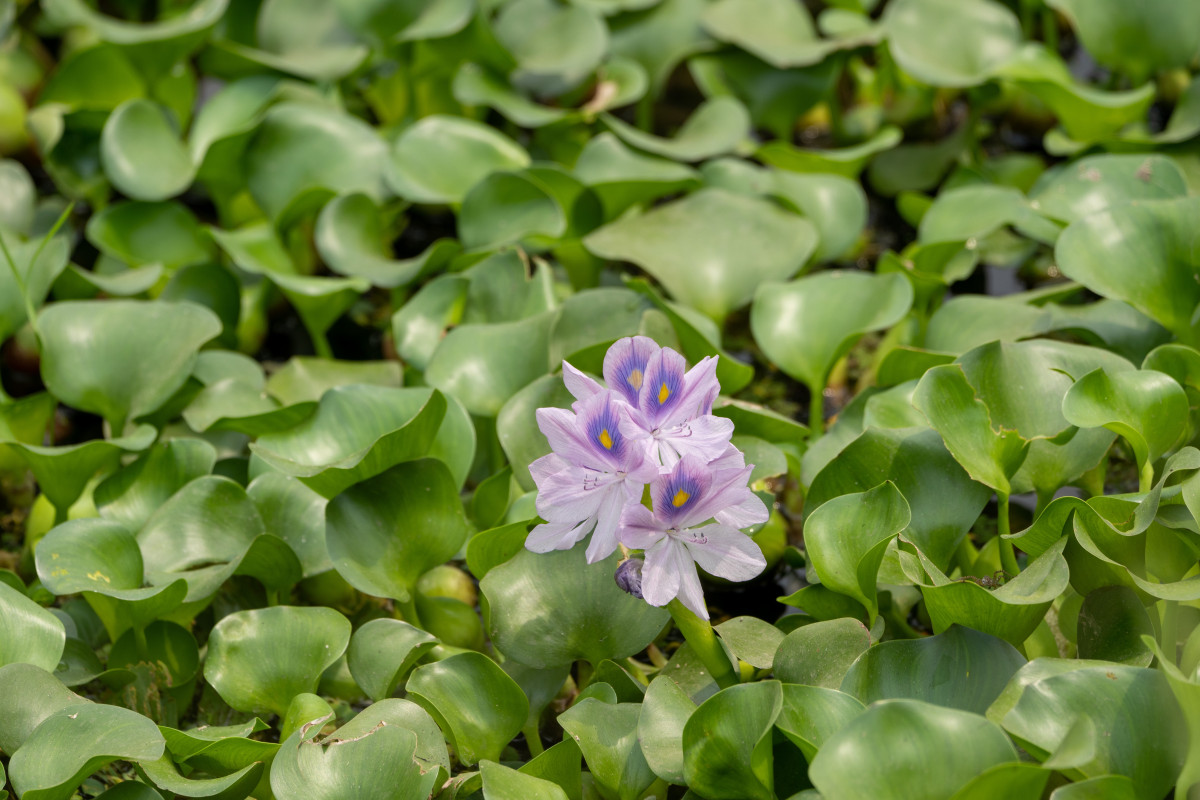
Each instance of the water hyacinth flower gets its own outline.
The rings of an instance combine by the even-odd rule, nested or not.
[[[622,514],[619,537],[624,546],[645,551],[645,562],[641,570],[640,592],[650,605],[663,606],[677,597],[684,606],[705,620],[708,616],[696,566],[713,575],[736,581],[749,580],[763,571],[767,563],[758,545],[737,527],[765,522],[769,511],[747,486],[752,467],[711,470],[707,464],[693,456],[684,456],[669,472],[658,475],[651,483],[652,510],[640,504],[627,506]]]
[[[617,548],[616,534],[621,514],[626,506],[640,502],[644,488],[658,473],[658,466],[649,459],[645,449],[631,442],[622,432],[622,423],[629,412],[611,391],[600,391],[575,404],[573,412],[555,408],[537,409],[538,425],[554,451],[530,464],[530,471],[538,487],[537,510],[546,523],[536,526],[530,533],[525,546],[535,552],[568,549],[591,533],[592,537],[586,553],[589,564],[604,559]]]

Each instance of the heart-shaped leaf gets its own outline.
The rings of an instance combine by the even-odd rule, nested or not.
[[[934,86],[965,87],[985,82],[992,70],[1013,55],[1021,41],[1021,26],[1016,16],[1003,5],[989,0],[971,0],[964,2],[949,0],[900,0],[889,5],[882,19],[888,42],[889,51],[903,69],[917,79]]]
[[[211,473],[218,453],[211,444],[199,439],[174,439],[154,446],[136,460],[103,480],[94,491],[94,499],[102,517],[116,521],[133,531],[140,530],[153,513],[181,488],[195,479]]]
[[[402,132],[393,145],[384,174],[390,188],[406,200],[422,203],[461,203],[472,188],[491,173],[520,169],[529,165],[530,157],[522,147],[490,126],[466,118],[436,115],[426,117]]]
[[[61,681],[49,672],[31,664],[16,663],[0,667],[0,735],[0,748],[6,753],[15,753],[46,718],[66,707],[90,702],[65,687]]]
[[[524,549],[509,561],[488,571],[479,584],[489,607],[489,636],[503,654],[530,666],[542,668],[564,666],[582,658],[595,665],[606,659],[623,659],[638,652],[653,640],[667,620],[669,614],[623,592],[613,579],[618,559],[616,553],[601,563],[585,565],[583,547],[537,555]],[[553,617],[545,615],[545,609],[556,609]]]
[[[287,542],[301,564],[302,576],[307,577],[327,572],[332,566],[325,544],[325,515],[327,500],[295,478],[275,472],[268,472],[256,477],[247,488],[247,495],[254,504],[267,532]]]
[[[467,524],[453,479],[442,462],[426,459],[401,464],[346,490],[331,500],[326,510],[326,544],[335,568],[356,588],[373,595],[408,602],[418,579],[423,573],[453,557],[467,538]]]
[[[0,584],[0,666],[16,663],[27,663],[40,667],[48,672],[56,669],[63,652],[66,637],[62,622],[51,613],[15,589],[5,584]]]
[[[778,681],[763,681],[724,689],[704,702],[691,714],[683,729],[684,773],[688,787],[714,800],[774,800],[771,739],[772,729],[783,708],[782,687]]]
[[[485,797],[497,800],[568,800],[568,796],[562,788],[553,782],[527,774],[491,761],[485,761],[479,764]]]
[[[463,198],[458,223],[459,235],[464,247],[473,250],[484,250],[515,242],[527,242],[543,238],[552,240],[561,237],[566,231],[568,222],[565,211],[555,197],[551,187],[529,172],[497,172],[489,174],[473,186]]]
[[[349,668],[356,681],[373,700],[378,701],[391,696],[416,664],[437,642],[435,637],[403,621],[391,619],[377,619],[367,623],[353,633],[347,654]]]
[[[1087,50],[1097,61],[1126,73],[1138,80],[1156,71],[1182,65],[1190,61],[1200,47],[1200,23],[1176,4],[1157,0],[1134,9],[1112,2],[1087,3],[1076,0],[1049,0],[1048,5],[1064,13],[1070,20]]]
[[[42,342],[42,376],[48,388],[62,401],[77,408],[102,415],[117,435],[121,434],[127,421],[155,411],[181,387],[191,372],[200,346],[220,333],[221,323],[213,312],[196,304],[112,300],[104,302],[65,302],[52,304],[39,315],[38,327]]]
[[[878,610],[876,591],[877,575],[887,547],[894,537],[908,526],[911,516],[907,501],[890,480],[866,492],[849,494],[829,500],[808,517],[805,526],[805,539],[809,555],[823,585],[857,600],[867,609],[869,621],[873,626]]]
[[[695,162],[733,151],[748,133],[750,121],[744,106],[733,97],[724,96],[710,99],[696,109],[672,139],[664,139],[642,131],[609,114],[602,115],[601,119],[608,128],[628,145],[650,153],[679,161]]]
[[[690,168],[674,161],[643,155],[631,149],[612,133],[604,132],[590,139],[577,160],[574,170],[575,175],[598,195],[603,205],[606,219],[612,220],[632,205],[692,187],[697,183],[698,174]]]
[[[647,688],[638,722],[637,737],[644,757],[651,770],[660,778],[674,784],[685,785],[684,766],[683,731],[687,721],[695,710],[696,705],[678,684],[665,675],[658,675]]]
[[[87,239],[102,252],[134,267],[157,264],[169,269],[207,261],[211,258],[213,248],[193,214],[184,206],[175,202],[146,203],[142,202],[126,202],[111,205],[90,218],[86,228]]]
[[[842,618],[805,625],[787,634],[774,655],[774,675],[785,684],[785,701],[788,683],[833,689],[840,687],[845,673],[859,656],[867,650],[871,643],[870,633],[857,619]]]
[[[816,230],[811,223],[766,201],[717,189],[704,189],[683,199],[658,207],[643,215],[623,218],[585,237],[586,248],[604,258],[634,262],[655,277],[673,297],[719,321],[751,300],[760,283],[787,279],[803,265],[817,246]],[[745,233],[735,241],[720,234],[732,225]],[[703,265],[703,274],[697,272],[697,264]]]
[[[515,87],[543,97],[560,95],[578,86],[597,68],[608,49],[608,31],[600,14],[589,8],[577,5],[560,5],[549,0],[516,0],[503,7],[493,23],[493,30],[499,42],[512,54],[518,65],[509,78]]]
[[[213,629],[210,636],[203,676],[230,706],[243,711],[284,714],[295,695],[316,690],[321,674],[341,657],[350,640],[351,628],[349,621],[335,610],[324,607],[275,606],[270,608],[235,612],[221,619]]]
[[[1187,192],[1184,177],[1177,164],[1170,158],[1155,154],[1106,154],[1082,158],[1062,170],[1044,175],[1029,194],[1039,212],[1056,219],[1068,223],[1131,200],[1153,200],[1185,197]]]
[[[1155,655],[1143,641],[1143,636],[1154,636],[1151,621],[1141,600],[1132,589],[1122,586],[1106,586],[1089,593],[1080,608],[1077,625],[1077,638],[1080,658],[1105,660],[1138,667],[1149,666]]]
[[[483,759],[496,760],[504,747],[519,732],[525,721],[529,704],[519,687],[495,662],[479,653],[467,652],[416,668],[408,679],[406,689],[410,697],[432,715],[457,753],[460,762],[469,766]]]
[[[115,187],[132,199],[144,201],[161,201],[181,194],[191,183],[196,170],[189,155],[160,107],[147,99],[129,100],[114,110],[105,124],[100,143],[101,160],[106,174]]]

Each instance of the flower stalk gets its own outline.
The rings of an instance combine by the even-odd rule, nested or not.
[[[675,598],[666,605],[677,626],[688,643],[696,653],[721,689],[729,688],[739,683],[738,673],[718,639],[709,621],[698,616]]]

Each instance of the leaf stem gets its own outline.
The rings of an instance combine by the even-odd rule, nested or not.
[[[1148,459],[1141,467],[1139,473],[1139,493],[1147,493],[1153,488],[1154,478],[1154,470],[1152,462]]]
[[[409,600],[405,601],[396,600],[395,604],[395,608],[400,612],[402,619],[417,628],[424,629],[417,611],[414,597],[410,594]]]
[[[36,335],[36,325],[34,321],[34,317],[35,311],[25,282],[21,275],[9,250],[3,236],[0,236],[0,246],[18,289],[20,291],[29,323],[33,326]]]
[[[1009,494],[997,492],[998,510],[997,517],[999,549],[1002,569],[1010,576],[1016,576],[1019,572],[1019,566],[1016,558],[1015,549],[1010,539],[1006,538],[1011,532],[1010,521],[1010,509]]]
[[[541,740],[539,727],[536,720],[522,728],[522,732],[531,756],[536,757],[544,752],[544,748]]]
[[[132,629],[134,634],[136,649],[140,660],[144,662],[149,662],[150,660],[148,644],[145,632],[144,626],[135,625]]]
[[[728,688],[739,683],[738,673],[716,636],[709,622],[701,618],[688,609],[677,599],[673,599],[667,607],[680,630],[688,643],[697,654],[720,688]]]
[[[1164,600],[1161,620],[1160,639],[1160,646],[1164,655],[1171,660],[1172,664],[1176,666],[1178,650],[1177,644],[1178,622],[1178,613],[1179,605],[1178,601]]]

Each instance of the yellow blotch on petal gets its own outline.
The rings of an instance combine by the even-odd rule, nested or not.
[[[598,437],[599,443],[606,449],[612,450],[613,445],[613,440],[608,430],[607,429],[603,429]]]
[[[673,506],[678,508],[687,503],[690,498],[690,494],[681,488],[676,493],[672,499]]]
[[[670,395],[670,390],[665,382],[661,386],[660,390],[658,394],[658,401],[660,405],[666,402]]]
[[[643,372],[639,369],[633,369],[627,377],[627,383],[635,390],[640,390],[643,382]]]

